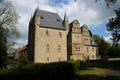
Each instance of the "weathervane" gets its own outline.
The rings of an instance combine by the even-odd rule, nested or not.
[[[39,9],[39,0],[37,0],[37,9]]]

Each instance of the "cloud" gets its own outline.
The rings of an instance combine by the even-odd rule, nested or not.
[[[112,40],[109,38],[112,38],[112,36],[106,36],[108,37],[104,37],[105,41],[110,42],[108,43],[112,43]]]
[[[59,0],[61,1],[57,0],[28,0],[30,1],[24,0],[10,0],[12,1],[14,6],[15,6],[16,11],[17,11],[21,18],[19,19],[18,30],[19,30],[21,34],[21,38],[19,42],[19,40],[16,40],[19,46],[27,44],[28,35],[28,31],[29,21],[35,10],[38,4],[40,9],[49,11],[58,13],[63,20],[64,13],[66,12],[70,23],[72,21],[75,19],[78,19],[80,23],[80,25],[86,24],[91,27],[95,27],[106,21],[110,18],[114,16],[115,15],[113,11],[113,9],[117,9],[119,7],[120,1],[120,0],[118,0],[118,2],[114,5],[116,6],[110,6],[110,8],[107,8],[105,2],[102,0],[98,1],[100,2],[95,3],[95,0]],[[108,39],[107,37],[106,40]],[[23,42],[20,42],[21,41]],[[22,45],[19,45],[20,44]]]
[[[106,34],[110,34],[110,32],[106,30],[104,31]]]
[[[20,47],[16,44],[11,47],[12,49],[16,49]]]

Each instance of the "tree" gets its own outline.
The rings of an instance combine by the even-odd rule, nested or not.
[[[114,5],[117,1],[118,0],[104,0],[104,2],[105,2],[107,7],[111,6],[109,5]],[[99,0],[95,0],[95,2],[101,1]]]
[[[120,46],[114,47],[116,46],[112,46],[109,50],[108,54],[110,58],[111,57],[120,57]]]
[[[0,67],[2,67],[6,64],[7,54],[7,50],[6,52],[7,48],[6,41],[7,43],[6,34],[6,30],[4,28],[0,26]]]
[[[17,24],[19,16],[16,12],[14,7],[11,2],[7,1],[6,2],[3,0],[2,0],[0,4],[0,67],[3,67],[5,65],[7,57],[7,51],[9,42],[8,38],[9,40],[11,35],[19,36],[19,32],[17,30],[16,24]]]
[[[108,44],[107,40],[106,42],[102,36],[100,41],[99,48],[99,53],[101,56],[101,58],[107,58],[108,56],[108,52],[111,46],[109,42]]]
[[[106,26],[107,26],[107,30],[113,34],[111,34],[112,36],[111,40],[112,39],[113,40],[113,44],[116,45],[118,45],[120,40],[120,7],[118,10],[114,10],[116,15],[114,18],[109,19],[109,21]]]
[[[103,39],[105,38],[98,36],[100,35],[93,35],[93,37],[95,41],[98,46],[98,50],[99,54],[100,55],[102,59],[107,57],[108,56],[108,52],[111,46],[112,45]]]
[[[101,43],[100,42],[101,39],[99,35],[95,34],[96,35],[93,35],[94,40],[97,45]]]

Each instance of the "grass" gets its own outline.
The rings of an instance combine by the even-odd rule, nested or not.
[[[88,70],[77,70],[76,73],[78,75],[92,75],[101,76],[105,76],[105,75],[107,71],[107,69],[98,68],[94,67],[90,68],[86,69]]]
[[[39,80],[43,78],[45,78],[42,80],[120,80],[120,77],[114,76],[106,76],[106,75],[109,69],[110,70],[115,70],[119,71],[120,69],[120,60],[115,60],[117,61],[113,60],[114,61],[110,60],[99,60],[97,61],[88,61],[84,63],[84,62],[77,61],[61,62],[57,63],[43,64],[31,64],[24,66],[16,68],[12,70],[9,70],[9,71],[5,69],[1,70],[0,71],[0,79],[1,77],[5,80],[10,80],[8,79],[17,80],[27,79],[32,80]],[[2,80],[1,78],[0,80]]]

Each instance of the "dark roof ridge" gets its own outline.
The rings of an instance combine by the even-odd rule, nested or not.
[[[41,11],[54,14],[58,14],[57,13],[50,11],[49,11],[38,9],[38,11]]]

